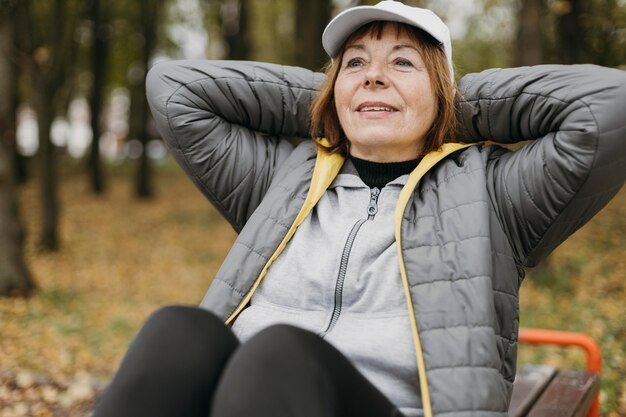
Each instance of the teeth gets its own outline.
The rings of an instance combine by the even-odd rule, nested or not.
[[[359,110],[360,112],[373,111],[384,111],[393,112],[397,110],[395,110],[387,107],[377,106],[364,106]]]

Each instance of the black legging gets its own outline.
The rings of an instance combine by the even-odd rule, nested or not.
[[[381,392],[377,389],[336,349],[320,337],[310,332],[289,325],[276,325],[262,331],[241,345],[228,327],[212,314],[199,308],[179,306],[171,306],[160,309],[150,317],[133,341],[116,375],[96,407],[93,417],[166,417],[209,417],[298,417],[401,416],[401,414]]]

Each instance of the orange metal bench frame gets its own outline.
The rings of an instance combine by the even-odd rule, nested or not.
[[[596,342],[589,336],[584,334],[572,332],[527,328],[520,328],[519,332],[518,341],[523,344],[540,345],[553,345],[565,347],[575,346],[584,349],[587,359],[586,371],[597,373],[600,377],[602,364],[602,357],[600,348]],[[598,392],[587,414],[588,417],[599,417],[599,392]]]

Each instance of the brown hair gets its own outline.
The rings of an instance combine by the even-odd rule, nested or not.
[[[350,144],[340,124],[335,105],[334,96],[334,87],[341,67],[345,46],[355,40],[368,36],[380,39],[386,25],[393,25],[398,36],[405,34],[415,41],[419,49],[427,71],[430,77],[431,87],[437,101],[437,110],[435,119],[425,137],[422,148],[423,154],[439,149],[444,142],[452,142],[456,128],[455,96],[455,86],[451,78],[445,53],[439,43],[427,33],[415,27],[401,23],[384,21],[375,21],[364,25],[350,35],[335,58],[328,62],[325,68],[326,78],[311,105],[311,136],[315,138],[322,136],[328,140],[328,145],[322,144],[318,142],[318,146],[327,152],[348,155]]]

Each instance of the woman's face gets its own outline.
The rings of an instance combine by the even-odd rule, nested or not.
[[[416,43],[404,33],[397,34],[392,25],[385,25],[380,40],[373,35],[367,35],[346,45],[337,79],[334,88],[335,104],[340,123],[350,143],[350,154],[359,158],[380,162],[395,162],[416,159],[420,153],[423,139],[435,120],[437,105],[437,101],[431,86],[430,78]]]

